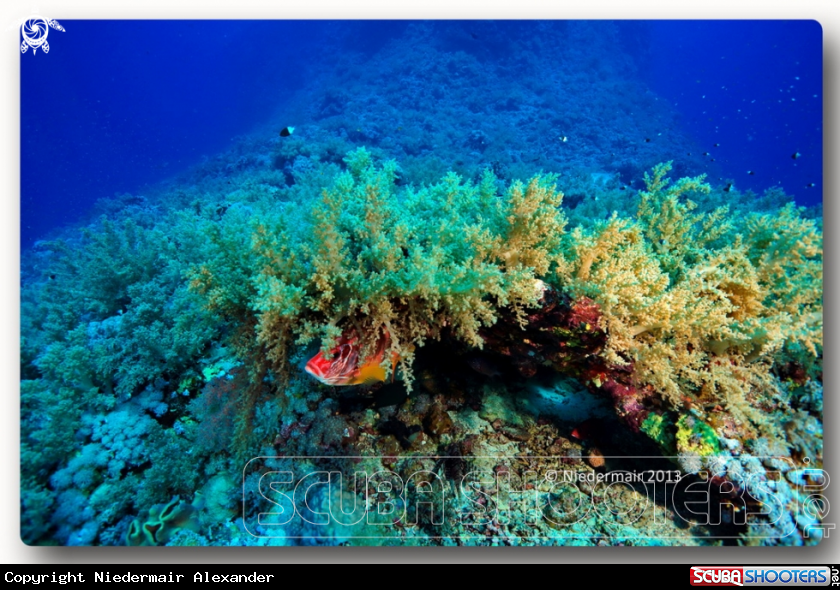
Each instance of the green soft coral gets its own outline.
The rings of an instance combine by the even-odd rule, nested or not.
[[[499,308],[508,307],[524,318],[524,308],[535,304],[539,295],[534,280],[565,264],[559,250],[566,219],[559,208],[563,196],[554,187],[552,176],[536,176],[526,184],[514,182],[504,194],[497,194],[495,177],[487,171],[478,184],[468,183],[452,172],[435,185],[418,189],[397,187],[398,166],[392,160],[377,165],[368,151],[360,147],[346,157],[347,170],[339,174],[314,205],[299,204],[252,228],[252,251],[256,256],[250,281],[253,297],[233,313],[251,313],[255,321],[255,339],[276,370],[286,364],[290,342],[320,339],[324,350],[328,350],[343,331],[354,328],[369,352],[384,332],[390,336],[391,352],[399,356],[401,374],[410,382],[413,349],[447,328],[469,345],[481,347],[480,327],[494,324]],[[211,297],[211,302],[236,300],[225,289],[242,289],[215,279],[228,271],[211,263],[193,271],[194,286]]]

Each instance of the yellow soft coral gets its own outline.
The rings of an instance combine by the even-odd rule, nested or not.
[[[694,205],[713,191],[700,177],[668,181],[669,164],[660,164],[647,176],[634,219],[620,216],[581,225],[567,234],[561,196],[549,174],[499,190],[497,179],[489,171],[475,184],[449,172],[439,183],[419,188],[397,186],[398,166],[389,161],[378,164],[367,150],[359,149],[348,154],[344,171],[337,171],[320,195],[268,206],[254,213],[231,209],[220,224],[206,227],[218,252],[190,274],[193,288],[207,295],[209,306],[235,320],[239,356],[257,355],[278,373],[287,365],[290,345],[317,340],[328,351],[342,333],[352,329],[362,342],[364,359],[387,332],[391,346],[383,362],[399,356],[401,375],[410,381],[414,349],[447,330],[470,346],[482,347],[481,329],[494,323],[503,309],[525,321],[525,310],[540,298],[537,279],[545,279],[574,297],[587,296],[598,302],[609,341],[601,355],[611,365],[633,364],[638,385],[657,391],[674,409],[691,404],[699,413],[723,406],[741,422],[760,424],[759,403],[777,395],[768,369],[782,356],[817,357],[822,349],[822,256],[820,231],[791,204],[777,212],[732,217],[724,206],[716,209]]]
[[[568,266],[558,268],[558,281],[575,296],[586,295],[596,300],[601,307],[609,344],[601,354],[612,364],[633,363],[639,384],[651,386],[677,409],[686,403],[701,408],[727,407],[735,418],[758,424],[763,420],[754,402],[776,394],[768,369],[781,350],[798,347],[817,357],[822,347],[822,275],[821,238],[813,222],[801,218],[792,204],[773,214],[754,214],[741,219],[726,218],[727,208],[718,208],[709,213],[698,213],[688,196],[710,192],[702,177],[683,179],[671,185],[665,176],[671,165],[661,163],[646,180],[648,186],[641,193],[636,220],[614,217],[586,228],[576,227],[564,242]]]

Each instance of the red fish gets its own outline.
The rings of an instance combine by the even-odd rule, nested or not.
[[[380,337],[375,350],[372,355],[360,362],[361,345],[354,331],[340,335],[336,345],[330,352],[331,359],[327,359],[321,351],[307,362],[305,371],[324,384],[335,386],[366,385],[378,382],[384,382],[386,378],[386,371],[381,365],[390,344],[390,336],[386,333]],[[391,378],[393,382],[396,364],[399,358],[396,354],[392,354],[392,365]]]
[[[571,433],[571,436],[579,440],[591,440],[599,438],[601,424],[595,419],[587,419],[576,426]]]

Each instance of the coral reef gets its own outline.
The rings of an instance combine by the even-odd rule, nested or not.
[[[416,59],[375,64],[388,86],[378,95],[365,88],[371,75],[350,56],[318,93],[288,107],[301,121],[292,137],[247,137],[146,197],[124,195],[102,202],[83,228],[69,228],[23,255],[21,299],[21,536],[28,544],[233,545],[342,544],[532,545],[806,544],[820,541],[819,516],[802,510],[822,468],[822,224],[819,210],[797,208],[779,187],[758,195],[720,188],[693,173],[697,158],[681,157],[690,142],[675,133],[655,144],[627,139],[654,135],[672,117],[620,75],[628,65],[613,48],[613,26],[597,34],[584,23],[564,25],[564,34],[525,34],[516,57],[496,65],[468,46],[462,25],[454,23]],[[406,518],[323,525],[271,518],[283,501],[263,478],[302,469],[306,472],[383,473],[402,491]],[[306,375],[307,361],[332,362],[336,344],[353,342],[359,360],[382,359],[373,379],[349,379],[353,386],[334,387]],[[377,500],[347,483],[338,495],[313,485],[309,516],[343,502],[371,509]],[[668,502],[640,481],[609,483],[604,477],[631,472],[666,474],[676,489]],[[690,513],[690,485],[709,491],[719,522]],[[539,57],[553,43],[573,61],[595,46],[600,54],[583,69]],[[411,24],[405,37],[389,41],[394,52],[430,35],[429,25]],[[504,88],[502,73],[527,65],[534,72],[526,87]],[[523,509],[501,483],[540,495]],[[479,23],[477,34],[493,39],[496,23]],[[581,497],[593,499],[583,517],[574,512]],[[438,104],[444,125],[426,123]]]
[[[229,507],[231,467],[259,454],[357,454],[390,469],[409,469],[404,456],[437,451],[451,458],[412,464],[456,482],[477,465],[480,452],[499,457],[529,451],[564,458],[563,468],[612,470],[616,460],[600,449],[635,443],[612,441],[598,421],[617,419],[628,436],[641,433],[685,474],[716,472],[717,484],[747,485],[744,474],[821,460],[821,427],[811,413],[821,411],[821,368],[821,236],[817,225],[791,206],[732,218],[721,208],[698,207],[689,197],[713,192],[699,177],[668,182],[668,163],[655,167],[639,197],[635,216],[614,215],[566,229],[567,215],[551,175],[499,188],[498,179],[487,170],[475,184],[450,173],[439,183],[419,188],[397,185],[399,166],[359,147],[345,157],[346,171],[332,170],[319,199],[307,199],[308,189],[273,208],[260,188],[221,210],[183,209],[173,215],[184,248],[165,264],[181,270],[164,286],[158,273],[120,275],[125,288],[107,276],[85,285],[105,302],[126,293],[123,311],[95,302],[53,309],[38,299],[41,330],[29,343],[34,370],[23,388],[27,458],[26,511],[52,504],[40,479],[47,473],[60,507],[48,520],[33,518],[24,535],[33,542],[47,535],[67,544],[124,539],[130,544],[202,544],[208,523],[231,523],[236,514]],[[389,375],[397,358],[399,381],[360,386],[360,393],[339,394],[305,379],[301,366],[319,347],[325,364],[337,337],[350,330],[359,335],[362,355],[385,343],[382,368]],[[137,334],[145,309],[162,296],[170,297],[172,318],[154,329],[214,343],[183,350],[177,339]],[[213,501],[212,517],[200,518],[196,506],[164,498],[195,493],[203,477]],[[131,374],[106,363],[142,348]],[[105,497],[143,482],[136,494],[106,508]],[[136,242],[139,226],[126,222],[117,244]],[[548,386],[514,385],[542,380],[548,371],[565,379]],[[350,542],[360,531],[331,532],[329,542]],[[185,315],[178,302],[197,297],[203,305]],[[61,383],[49,408],[41,407],[50,383]],[[50,246],[51,265],[66,265],[69,259]],[[748,450],[770,462],[760,468],[746,460]],[[119,233],[116,225],[102,220],[105,236]],[[88,399],[88,410],[78,410],[75,399]],[[149,517],[130,520],[131,508]],[[493,474],[511,466],[486,465]]]

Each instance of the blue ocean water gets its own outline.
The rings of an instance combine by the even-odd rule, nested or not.
[[[21,152],[22,244],[27,246],[51,229],[79,220],[97,199],[112,197],[116,193],[132,192],[167,177],[229,146],[232,137],[251,131],[256,124],[263,121],[299,87],[310,64],[309,57],[324,26],[318,23],[206,21],[65,21],[63,33],[52,30],[50,54],[28,52],[21,57]]]
[[[650,67],[645,76],[653,90],[671,102],[680,113],[685,130],[715,157],[721,176],[734,180],[736,186],[760,191],[774,184],[780,185],[802,205],[813,205],[822,201],[822,29],[817,21],[658,21],[650,24]]]
[[[66,21],[64,33],[51,31],[51,53],[21,54],[21,152],[22,246],[27,247],[53,229],[82,219],[96,200],[133,192],[170,177],[233,145],[235,136],[261,131],[270,136],[275,130],[264,128],[293,97],[305,101],[339,94],[360,102],[377,95],[384,104],[403,90],[386,52],[400,50],[393,58],[417,66],[410,83],[422,85],[423,46],[392,45],[406,30],[408,22],[238,21]],[[597,114],[585,89],[577,95],[539,83],[547,63],[558,69],[624,61],[626,66],[600,74],[637,82],[639,95],[656,98],[668,120],[651,120],[651,113],[632,114],[615,132],[625,137],[586,144],[586,150],[617,153],[604,168],[620,169],[637,155],[639,142],[677,136],[696,145],[682,151],[673,143],[662,144],[661,159],[686,160],[689,173],[708,172],[711,180],[758,192],[778,184],[800,204],[820,204],[822,191],[822,78],[821,28],[815,21],[629,21],[615,23],[616,31],[599,46],[534,45],[533,36],[548,28],[563,38],[565,22],[444,22],[433,24],[441,49],[456,55],[462,51],[496,67],[492,86],[515,101],[532,103],[536,128],[519,127],[503,108],[484,103],[487,81],[474,71],[473,119],[465,126],[450,109],[434,109],[447,101],[435,94],[435,101],[409,106],[447,132],[452,142],[486,129],[497,137],[518,131],[505,140],[509,153],[499,155],[502,161],[558,132],[573,138],[591,116],[611,118],[627,106],[620,96],[599,95]],[[361,113],[359,105],[345,111],[344,127],[352,129]],[[357,68],[356,85],[327,89],[331,82],[345,84],[350,66]],[[322,121],[335,114],[323,109],[297,124]],[[552,163],[537,161],[535,166],[562,169],[563,160],[551,153]],[[368,103],[370,119],[383,115],[375,101]],[[387,116],[396,122],[401,117],[392,104]],[[367,145],[378,143],[374,137],[352,138]]]

